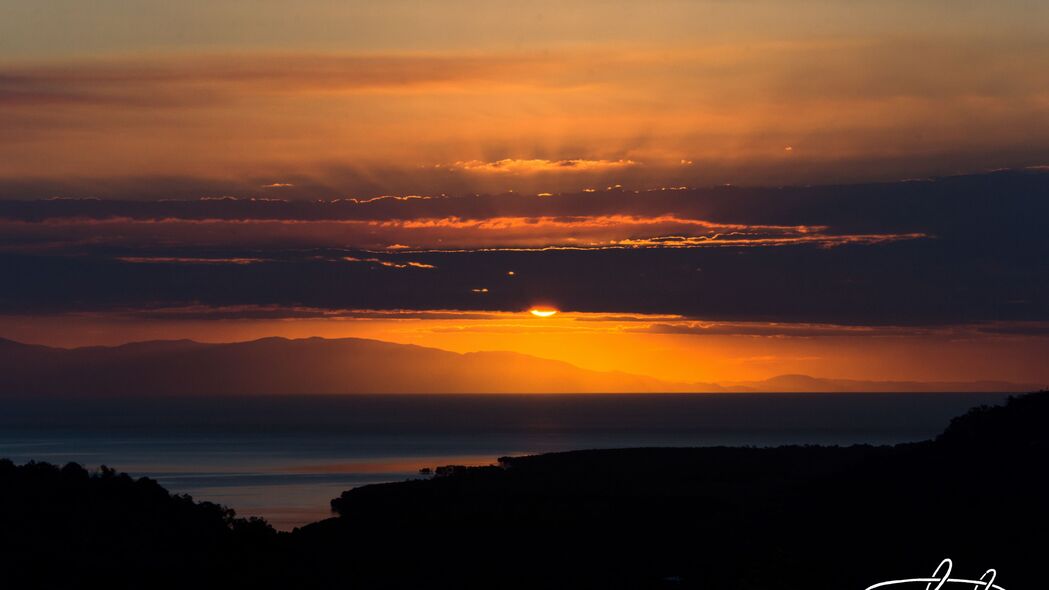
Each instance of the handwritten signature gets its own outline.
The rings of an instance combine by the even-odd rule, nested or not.
[[[977,580],[954,578],[950,577],[953,569],[953,563],[951,559],[945,558],[934,571],[931,577],[902,579],[886,581],[869,586],[866,590],[871,590],[896,585],[918,584],[925,583],[925,590],[941,590],[946,584],[968,584],[973,586],[973,590],[1006,590],[1000,586],[993,583],[998,575],[995,569],[989,569]]]

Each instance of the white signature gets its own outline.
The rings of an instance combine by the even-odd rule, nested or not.
[[[955,583],[972,585],[974,590],[1006,590],[1000,586],[994,584],[997,574],[996,569],[989,569],[977,580],[954,578],[950,577],[953,567],[952,559],[945,558],[934,571],[931,577],[902,579],[886,581],[869,586],[866,590],[870,590],[895,585],[917,584],[926,583],[925,590],[941,590],[945,585]]]

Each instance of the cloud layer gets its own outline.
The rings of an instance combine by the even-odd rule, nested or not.
[[[458,197],[400,197],[330,201],[215,199],[178,201],[37,200],[0,202],[0,270],[7,279],[0,293],[0,312],[9,314],[205,306],[267,306],[326,309],[518,311],[539,303],[576,311],[673,314],[707,320],[828,323],[846,325],[931,325],[996,321],[1049,321],[1049,244],[1041,223],[1049,213],[1049,173],[1027,170],[909,182],[793,188],[721,188],[638,192],[616,189],[545,196],[512,194]]]
[[[757,185],[893,179],[1042,163],[1049,143],[1045,34],[1029,38],[900,36],[815,38],[774,37],[746,42],[576,46],[512,51],[268,52],[161,53],[141,58],[119,57],[7,61],[0,64],[0,124],[6,131],[0,147],[0,196],[117,196],[140,198],[168,190],[164,197],[186,196],[170,180],[209,184],[221,194],[324,198],[421,193],[563,192],[621,184],[630,188],[726,183]],[[160,187],[133,187],[143,180],[168,178]]]

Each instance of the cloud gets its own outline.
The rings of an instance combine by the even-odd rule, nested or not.
[[[141,250],[68,254],[0,254],[0,274],[20,279],[5,282],[0,293],[0,313],[25,314],[191,305],[227,306],[231,305],[298,306],[326,309],[388,309],[492,311],[522,311],[540,301],[553,303],[562,311],[619,312],[684,315],[714,321],[764,321],[859,325],[930,325],[988,320],[1019,322],[1049,321],[1049,302],[1038,294],[1049,287],[1049,277],[1037,273],[1028,263],[1013,256],[989,259],[985,250],[969,256],[940,240],[911,240],[871,247],[852,245],[829,248],[806,245],[770,248],[723,248],[449,252],[386,254],[380,258],[396,265],[417,262],[437,268],[416,271],[377,264],[331,262],[334,257],[379,258],[375,253],[304,250],[268,250],[266,261],[249,264],[122,263],[113,256],[144,256]],[[192,249],[183,247],[181,257],[205,258]],[[246,251],[227,249],[229,259],[248,255]],[[490,289],[482,298],[470,290],[482,287]],[[1004,293],[1016,298],[1015,303],[1005,303]]]
[[[508,314],[467,312],[455,310],[379,310],[326,308],[286,305],[231,305],[217,306],[196,304],[192,305],[117,309],[95,314],[79,314],[84,317],[109,317],[142,319],[185,320],[317,319],[330,320],[435,320],[484,321],[503,318]]]
[[[266,261],[261,258],[216,258],[212,257],[208,258],[199,257],[147,256],[119,256],[115,258],[122,262],[141,264],[237,264],[239,265],[260,263]]]
[[[450,251],[571,248],[576,249],[641,248],[697,248],[735,246],[760,247],[811,244],[832,247],[844,244],[870,244],[928,238],[925,233],[889,234],[836,234],[821,226],[783,226],[727,224],[669,216],[650,217],[628,216],[576,216],[568,217],[496,217],[485,219],[435,218],[374,221],[355,220],[321,221],[254,219],[152,219],[104,218],[100,219],[60,218],[36,222],[0,220],[0,231],[7,237],[0,245],[0,251],[70,251],[105,247],[150,247],[184,245],[215,248],[340,248],[369,250]]]
[[[757,247],[784,246],[804,244],[814,244],[828,248],[848,244],[878,244],[903,240],[924,239],[930,237],[923,233],[894,234],[838,235],[815,234],[774,237],[746,237],[740,231],[726,236],[717,233],[709,236],[664,236],[649,238],[615,240],[610,247],[645,248],[686,248],[718,246],[723,247]]]
[[[1014,336],[1025,337],[1023,336],[1049,337],[1049,322],[989,322],[987,323],[978,325],[975,329],[984,334],[997,335],[1005,337]]]
[[[260,199],[148,201],[76,200],[0,201],[0,276],[17,277],[0,286],[0,314],[145,307],[258,305],[320,308],[519,311],[542,301],[564,311],[679,315],[718,322],[777,322],[852,325],[927,325],[1049,321],[1049,277],[1044,268],[1049,246],[1043,224],[1049,213],[1049,174],[1037,171],[1003,172],[911,182],[806,187],[701,189],[519,195],[305,201]],[[482,297],[471,290],[489,288]]]
[[[626,326],[623,331],[631,332],[657,334],[703,336],[718,336],[731,335],[736,336],[808,338],[823,337],[904,337],[935,334],[943,335],[944,329],[938,328],[925,328],[913,326],[868,326],[796,323],[762,322],[717,322],[683,320],[671,323],[658,322],[640,326]],[[955,328],[951,328],[952,335]]]
[[[357,262],[375,264],[389,268],[406,269],[436,269],[437,267],[431,264],[413,261],[399,262],[388,260],[383,260],[375,257],[365,258],[360,258],[352,256],[344,256],[340,259],[347,262]]]
[[[372,92],[424,90],[428,92],[464,91],[464,84],[501,82],[509,87],[540,83],[556,63],[550,59],[516,55],[480,57],[461,55],[361,55],[257,54],[250,55],[171,56],[148,59],[114,59],[7,65],[0,68],[0,103],[12,107],[34,108],[45,105],[122,106],[167,108],[196,106],[256,95],[346,94]]]
[[[624,159],[614,160],[563,159],[559,160],[535,159],[517,159],[507,158],[500,160],[489,162],[475,160],[458,162],[448,167],[476,173],[518,174],[528,174],[548,172],[564,173],[569,172],[586,172],[614,170],[638,166],[638,162]]]
[[[210,177],[212,185],[274,195],[276,188],[260,188],[279,179],[281,197],[326,198],[351,195],[577,191],[585,187],[816,183],[929,176],[959,171],[1042,164],[1049,141],[1044,92],[1047,83],[1045,42],[982,38],[977,45],[956,39],[825,38],[815,41],[773,41],[664,47],[564,47],[544,53],[283,54],[163,55],[138,59],[104,58],[46,62],[9,60],[0,66],[0,126],[6,133],[0,149],[0,180],[32,190],[45,181],[67,196],[113,192],[121,177]],[[155,195],[159,187],[136,187]]]
[[[533,194],[505,193],[454,196],[414,194],[348,198],[306,199],[299,192],[277,199],[258,191],[257,184],[243,185],[192,178],[147,177],[100,185],[88,180],[65,183],[0,183],[0,212],[0,219],[34,222],[68,219],[101,220],[120,218],[138,221],[181,220],[363,221],[458,220],[463,223],[501,218],[570,219],[674,219],[699,221],[716,226],[822,226],[839,233],[907,233],[919,231],[940,235],[957,227],[979,228],[990,214],[1009,223],[1025,223],[1031,210],[1046,206],[1038,195],[1049,189],[1049,171],[1031,169],[946,177],[916,181],[813,186],[762,187],[715,186],[694,188],[629,190],[621,188],[553,193],[538,197]],[[307,179],[296,179],[290,191],[319,189]],[[55,195],[69,195],[79,183],[81,198],[50,199]],[[228,197],[200,199],[208,195],[237,195]],[[991,191],[1001,195],[997,200],[986,198]]]

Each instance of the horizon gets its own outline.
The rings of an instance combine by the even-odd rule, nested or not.
[[[1044,385],[993,380],[963,381],[920,381],[891,379],[871,380],[834,379],[818,375],[795,374],[780,374],[759,380],[711,382],[679,382],[664,380],[652,375],[635,374],[620,370],[593,372],[623,378],[646,377],[654,379],[669,389],[661,392],[644,389],[605,392],[622,395],[645,393],[680,394],[747,393],[956,393],[969,391],[975,393],[1019,393],[1044,390]],[[414,344],[401,344],[373,338],[348,337],[328,338],[313,336],[294,338],[279,336],[267,336],[249,340],[218,342],[199,341],[188,338],[132,341],[109,345],[91,345],[68,347],[54,347],[36,343],[27,343],[0,337],[0,342],[25,347],[41,347],[65,351],[96,350],[100,349],[113,351],[140,348],[144,345],[187,344],[206,346],[232,346],[279,342],[293,344],[301,342],[338,344],[347,342],[385,344],[416,349],[450,353],[465,357],[472,355],[511,355],[518,358],[558,362],[574,369],[581,368],[565,361],[507,350],[486,350],[459,352]],[[370,394],[375,392],[353,390],[354,384],[350,380],[344,393],[329,393],[323,395],[353,395]],[[564,391],[538,391],[530,393],[550,395],[580,393],[567,386]],[[477,390],[457,393],[485,395],[484,382]],[[61,361],[56,359],[50,370],[62,372],[63,368]],[[305,389],[289,393],[293,395],[307,395],[317,393]],[[520,394],[529,395],[528,386],[523,386]],[[435,389],[431,394],[451,393]],[[506,395],[514,390],[505,392],[500,391],[494,395]],[[429,393],[405,391],[400,393],[425,394]],[[305,388],[310,381],[308,377],[303,380]],[[257,362],[271,362],[258,357]],[[13,393],[0,390],[0,394]],[[395,365],[393,371],[401,368]]]

